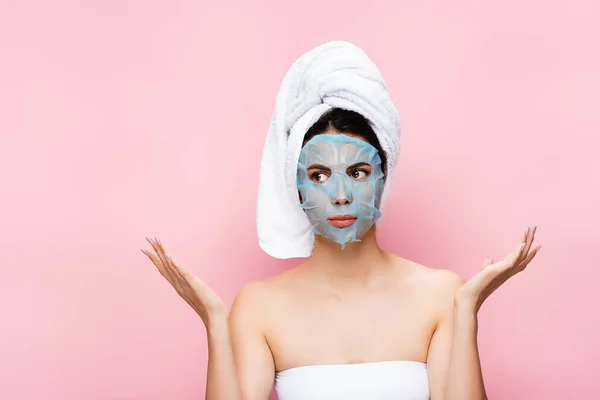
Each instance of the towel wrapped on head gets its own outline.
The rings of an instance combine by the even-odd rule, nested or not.
[[[275,108],[263,150],[260,172],[257,211],[257,228],[260,247],[271,256],[284,259],[311,256],[314,244],[314,235],[307,217],[301,208],[296,183],[297,165],[306,131],[330,108],[339,108],[357,112],[369,120],[380,143],[387,156],[387,173],[385,189],[383,195],[384,200],[389,191],[390,175],[397,161],[400,150],[400,123],[398,114],[387,91],[385,82],[376,65],[363,50],[348,42],[334,41],[316,47],[296,60],[286,74],[277,96]]]

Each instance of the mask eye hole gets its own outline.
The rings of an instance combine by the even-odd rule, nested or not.
[[[307,170],[307,174],[310,180],[316,183],[320,183],[320,184],[324,183],[328,180],[331,175],[331,170],[324,166],[317,165],[313,165]]]
[[[358,182],[366,180],[370,175],[372,170],[371,166],[365,163],[362,163],[353,165],[347,169],[347,173],[349,177]]]
[[[313,182],[319,183],[323,183],[327,181],[329,177],[329,175],[321,171],[317,171],[319,172],[314,172],[308,175]]]

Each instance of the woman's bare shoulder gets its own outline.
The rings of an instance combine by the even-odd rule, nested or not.
[[[447,269],[442,269],[432,268],[407,259],[396,256],[399,270],[403,271],[415,285],[429,289],[441,295],[453,295],[459,287],[463,285],[465,281],[461,275],[454,271]]]
[[[252,281],[244,285],[238,292],[234,301],[234,306],[241,305],[245,308],[260,308],[271,307],[275,305],[280,304],[294,284],[295,279],[298,275],[298,266],[290,269],[273,276]]]

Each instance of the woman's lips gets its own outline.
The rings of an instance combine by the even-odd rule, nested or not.
[[[331,216],[327,219],[329,224],[337,228],[344,228],[348,227],[352,225],[356,222],[357,217],[352,215],[334,215],[336,216]]]

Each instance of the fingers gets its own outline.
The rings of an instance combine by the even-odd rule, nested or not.
[[[542,247],[543,246],[539,245],[536,247],[528,253],[526,257],[520,263],[517,267],[518,271],[519,272],[525,269]]]
[[[523,243],[520,244],[519,251],[519,256],[514,259],[514,264],[511,265],[514,269],[514,273],[520,272],[526,268],[526,267],[539,251],[542,246],[538,246],[531,250],[535,236],[535,234],[538,226],[534,226],[533,229],[529,228],[525,231],[523,238]]]
[[[165,267],[162,263],[160,259],[156,255],[151,253],[144,249],[141,249],[142,253],[146,255],[151,261],[159,271],[163,277],[164,277],[168,280],[171,281],[171,277]]]
[[[166,248],[162,242],[157,238],[155,238],[155,240],[159,248],[165,257],[165,259],[168,259],[170,257],[170,253]]]
[[[524,242],[526,243],[519,259],[522,262],[528,255],[532,246],[535,235],[538,226],[534,226],[533,229],[529,228],[528,227],[525,233],[525,238]]]
[[[186,270],[181,267],[175,262],[162,242],[156,238],[152,239],[146,238],[147,240],[152,246],[156,253],[155,255],[143,250],[143,253],[149,257],[157,267],[163,276],[173,283],[178,280],[188,280],[188,274]]]
[[[147,255],[158,269],[161,274],[172,284],[175,284],[180,278],[175,270],[170,263],[162,245],[157,238],[152,239],[148,238],[145,239],[149,242],[156,254],[151,254],[150,252],[143,250],[143,253]]]
[[[158,242],[159,247],[164,255],[170,269],[179,276],[184,279],[186,279],[187,275],[187,271],[180,267],[173,259],[170,253],[166,248],[161,241],[157,239],[157,244]]]
[[[188,275],[187,271],[178,265],[173,259],[170,255],[166,255],[170,267],[173,271],[176,274],[182,279],[183,279],[187,280],[188,276]]]
[[[519,243],[518,247],[516,247],[514,251],[507,255],[504,261],[506,268],[509,268],[517,264],[521,256],[523,250],[525,246],[524,242],[520,243]]]
[[[157,238],[155,238],[151,239],[147,237],[146,239],[150,244],[160,259],[161,263],[162,262],[163,266],[167,267],[168,266],[168,262],[165,256],[159,243]]]
[[[508,255],[503,261],[503,269],[508,269],[513,268],[519,266],[523,263],[528,259],[530,260],[531,249],[537,228],[537,226],[526,229],[522,236],[522,240],[515,249],[515,250]]]
[[[518,264],[524,260],[528,255],[532,245],[534,239],[537,226],[532,229],[528,227],[522,236],[522,240],[519,244],[517,249],[507,257],[513,264]]]
[[[542,247],[543,246],[539,245],[537,247],[532,250],[522,262],[522,264],[524,264],[523,268],[532,260]]]
[[[521,251],[520,255],[518,259],[518,264],[522,263],[529,259],[529,261],[532,259],[536,252],[539,251],[539,246],[532,251],[531,250],[535,237],[537,226],[534,226],[533,229],[529,228],[526,230],[524,238],[524,244]],[[533,256],[532,255],[533,252]]]
[[[166,248],[158,238],[154,238],[155,242],[157,246],[157,253],[158,255],[163,257],[160,259],[164,259],[164,263],[167,269],[168,267],[169,271],[175,275],[176,271],[172,264],[172,260],[170,256],[170,254],[166,249]]]

